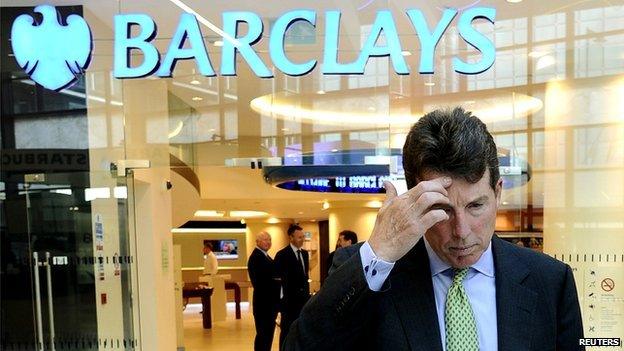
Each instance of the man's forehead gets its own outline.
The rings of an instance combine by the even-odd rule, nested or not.
[[[447,188],[450,197],[460,197],[467,202],[471,202],[486,199],[494,195],[494,192],[489,183],[489,171],[487,169],[479,181],[475,183],[469,182],[462,177],[455,176],[451,174],[428,170],[428,171],[423,172],[422,177],[419,181],[427,181],[436,179],[442,177],[450,177],[452,180],[451,186]]]

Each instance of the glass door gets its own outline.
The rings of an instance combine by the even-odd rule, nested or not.
[[[45,173],[23,175],[23,179],[12,181],[5,178],[2,201],[2,350],[132,350],[138,347],[134,318],[133,297],[133,266],[134,262],[128,225],[128,178],[94,174],[87,172]],[[109,186],[90,186],[97,176],[109,178]]]

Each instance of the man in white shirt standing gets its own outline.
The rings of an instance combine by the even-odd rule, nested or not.
[[[201,280],[206,280],[212,287],[212,277],[216,275],[218,270],[218,261],[213,251],[213,247],[211,243],[206,241],[204,244],[203,252],[204,256],[204,264],[203,275],[207,277]]]
[[[497,237],[494,232],[502,188],[496,146],[484,123],[459,107],[452,110],[429,112],[411,127],[403,149],[403,164],[408,191],[399,196],[391,183],[386,182],[386,199],[379,212],[370,238],[362,244],[341,249],[356,251],[325,282],[322,288],[306,305],[292,327],[285,343],[285,350],[362,350],[492,351],[585,350],[578,344],[583,332],[579,302],[571,267],[546,255],[513,245]]]

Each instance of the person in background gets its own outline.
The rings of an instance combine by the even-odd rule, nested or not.
[[[355,251],[351,250],[340,250],[353,245],[357,244],[358,241],[356,233],[350,230],[344,230],[339,233],[338,242],[339,248],[330,255],[331,259],[329,263],[328,275],[332,274],[335,269],[336,269],[350,257]]]
[[[267,351],[271,350],[275,328],[275,322],[278,312],[280,293],[280,285],[273,259],[269,256],[268,251],[271,247],[272,243],[270,233],[263,231],[256,235],[256,246],[249,258],[248,263],[248,272],[253,288],[253,303],[252,307],[256,331],[254,346],[254,351]]]
[[[547,255],[513,245],[494,234],[503,185],[499,170],[497,147],[485,124],[469,112],[458,107],[452,110],[436,110],[420,118],[407,135],[403,151],[403,164],[408,191],[400,196],[391,182],[385,182],[386,199],[379,212],[370,238],[358,248],[352,245],[341,250],[357,248],[352,256],[327,278],[319,292],[305,305],[298,320],[293,323],[284,345],[285,350],[400,350],[491,351],[586,350],[578,341],[584,336],[577,290],[571,267]]]
[[[203,275],[210,275],[215,276],[218,270],[218,262],[216,257],[213,251],[213,245],[209,242],[204,242],[203,255],[204,253],[204,266]]]
[[[304,241],[304,236],[303,229],[295,224],[291,224],[287,231],[289,238],[289,244],[278,252],[275,257],[276,269],[281,280],[283,295],[280,305],[281,318],[280,327],[280,350],[282,349],[284,340],[289,331],[290,326],[294,320],[298,318],[302,308],[309,298],[309,284],[308,280],[309,262],[309,256],[307,251],[302,248]]]

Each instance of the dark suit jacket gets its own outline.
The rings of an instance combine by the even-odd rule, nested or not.
[[[359,250],[333,273],[325,282],[324,286],[305,306],[300,317],[292,326],[286,341],[286,350],[408,350],[441,351],[442,347],[428,258],[423,239],[408,254],[396,263],[381,292],[373,292],[368,287],[363,272]],[[495,270],[498,346],[499,351],[515,350],[519,351],[536,350],[585,350],[578,346],[578,339],[584,337],[579,304],[573,276],[569,266],[545,255],[510,244],[494,236],[492,242]]]
[[[253,306],[255,312],[258,309],[269,311],[277,311],[280,292],[280,285],[273,260],[265,255],[260,249],[255,248],[248,260],[248,271],[252,285],[254,289],[253,294]]]
[[[276,269],[281,279],[284,294],[283,299],[286,304],[292,303],[296,305],[305,303],[309,297],[309,285],[308,281],[309,259],[308,251],[302,249],[302,256],[305,267],[305,275],[297,258],[290,245],[289,245],[277,252],[275,259]]]
[[[332,259],[329,264],[328,275],[332,274],[336,270],[358,251],[363,244],[363,241],[355,244],[348,246],[344,248],[340,248],[332,252]]]

